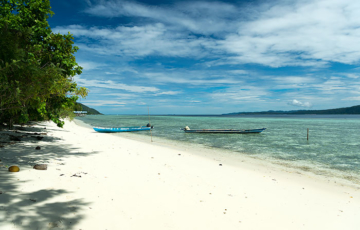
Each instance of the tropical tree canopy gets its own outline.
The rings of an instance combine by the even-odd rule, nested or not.
[[[65,35],[53,33],[47,21],[48,18],[54,14],[51,9],[49,0],[0,0],[0,122],[14,123],[24,123],[30,120],[53,120],[58,126],[62,127],[64,122],[59,119],[67,114],[66,111],[72,111],[76,101],[80,97],[85,97],[89,91],[86,88],[77,86],[73,79],[74,76],[82,73],[82,68],[76,62],[74,54],[79,48],[74,46],[73,37],[70,33]]]

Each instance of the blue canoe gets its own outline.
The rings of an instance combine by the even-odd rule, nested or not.
[[[185,132],[186,133],[220,133],[237,134],[247,134],[256,133],[260,133],[266,129],[267,128],[255,129],[246,129],[242,130],[232,129],[202,129],[192,130],[187,127],[183,129]]]
[[[94,127],[93,129],[98,132],[105,133],[125,132],[142,131],[146,131],[151,129],[153,127],[141,126],[136,126],[134,127],[124,127],[112,128]]]

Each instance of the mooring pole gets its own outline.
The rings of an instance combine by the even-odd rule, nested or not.
[[[309,128],[307,128],[307,140],[309,140]]]
[[[148,110],[149,122],[150,128],[151,138],[151,142],[153,142],[152,139],[152,130],[150,120],[149,110],[149,106],[148,105]]]

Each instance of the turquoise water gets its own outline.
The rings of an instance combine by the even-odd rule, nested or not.
[[[318,116],[314,115],[288,116],[282,116],[255,117],[245,116],[232,117],[214,116],[151,116],[151,123],[154,127],[151,134],[154,138],[198,145],[227,150],[233,154],[246,155],[300,169],[319,173],[330,172],[341,177],[358,182],[360,178],[360,116],[356,115]],[[76,118],[92,126],[110,127],[133,126],[146,125],[149,121],[149,116],[100,115]],[[243,129],[268,128],[260,134],[191,134],[181,131],[186,125],[193,129],[224,128]],[[139,137],[150,136],[150,132],[146,131],[130,134]],[[307,140],[307,129],[309,129],[309,140]],[[116,135],[125,135],[121,133]]]

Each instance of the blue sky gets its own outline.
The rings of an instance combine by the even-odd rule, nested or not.
[[[81,102],[106,114],[146,114],[148,105],[152,114],[217,114],[246,111],[286,110],[309,109],[325,109],[360,105],[360,0],[326,0],[222,1],[186,1],[164,0],[160,1],[82,0],[52,0],[51,5],[55,15],[48,21],[54,33],[73,33],[75,43],[80,49],[76,54],[76,60],[84,69],[82,74],[74,78],[78,85],[86,87],[90,90],[88,97]]]

